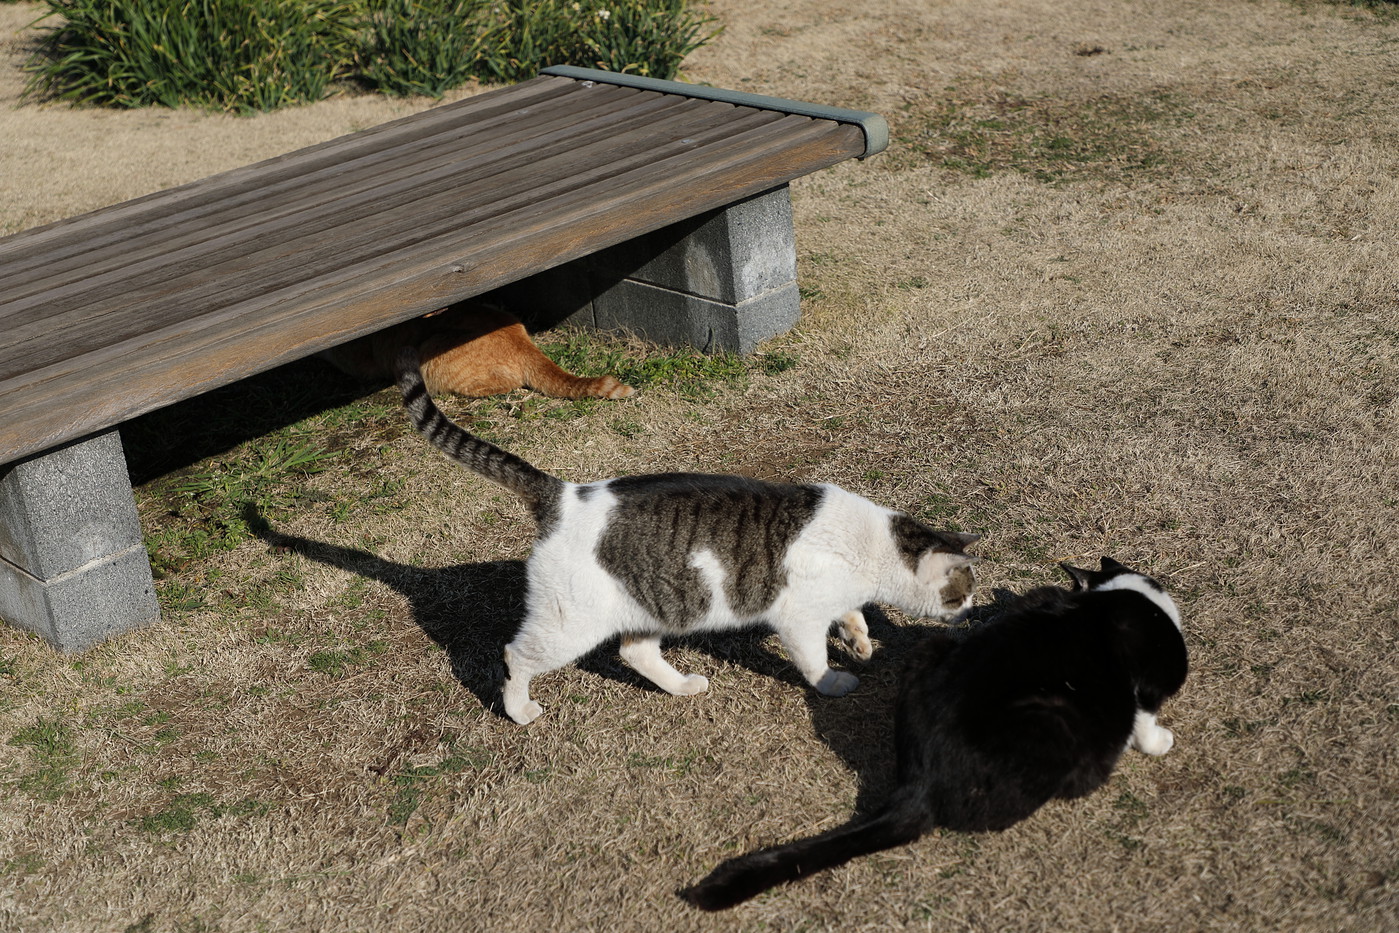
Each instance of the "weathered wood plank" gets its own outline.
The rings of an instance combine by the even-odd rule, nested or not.
[[[323,207],[377,185],[423,173],[447,161],[492,165],[533,144],[546,145],[551,137],[566,137],[571,126],[583,137],[604,132],[617,121],[639,120],[680,100],[632,92],[587,100],[588,107],[580,107],[573,96],[537,104],[527,115],[516,109],[476,122],[448,124],[429,137],[415,132],[390,147],[380,137],[362,151],[346,151],[339,162],[319,156],[302,167],[280,164],[260,182],[244,181],[233,186],[221,183],[223,176],[213,176],[208,187],[197,191],[178,190],[178,197],[154,202],[142,213],[112,218],[95,211],[89,223],[58,240],[38,236],[26,246],[27,232],[0,242],[18,241],[8,254],[0,254],[0,261],[8,273],[4,294],[12,298],[23,297],[25,289],[42,290],[46,282],[79,267],[91,274],[101,270],[96,263],[118,261],[139,245],[151,247],[208,232],[235,229],[241,219],[264,220],[273,210],[289,213],[301,208]]]
[[[479,178],[465,171],[466,185],[376,189],[351,204],[305,212],[288,225],[279,214],[265,222],[178,247],[134,252],[129,264],[109,272],[58,284],[51,290],[0,305],[0,318],[8,326],[4,344],[17,349],[27,345],[25,365],[42,365],[195,313],[201,308],[235,302],[341,266],[353,265],[388,249],[401,248],[446,229],[484,223],[517,208],[608,177],[634,171],[667,172],[668,160],[681,154],[713,161],[743,152],[752,131],[785,120],[805,121],[762,110],[729,116],[726,105],[697,104],[698,108],[722,107],[719,114],[691,109],[675,115],[678,125],[664,121],[635,130],[620,147],[614,136],[528,160],[523,167]],[[54,327],[70,335],[62,345],[44,345]],[[0,362],[0,379],[13,375]]]
[[[192,200],[231,197],[246,191],[256,191],[269,182],[298,175],[322,165],[333,167],[354,153],[371,152],[424,136],[474,120],[487,121],[513,110],[526,109],[541,102],[571,98],[563,106],[580,106],[585,99],[574,82],[561,78],[539,78],[395,120],[358,132],[235,169],[27,230],[0,240],[0,262],[9,262],[13,257],[30,250],[38,250],[69,237],[77,227],[90,231],[100,224],[123,225],[138,217],[158,216]]]

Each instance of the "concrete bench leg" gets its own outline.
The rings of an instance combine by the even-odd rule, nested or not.
[[[762,341],[791,329],[800,315],[790,194],[786,185],[549,270],[501,289],[491,296],[538,327],[564,325],[603,329],[623,329],[660,344],[697,347],[708,352],[752,353]]]
[[[0,468],[0,618],[37,633],[66,652],[80,650],[121,632],[158,620],[159,610],[118,431],[112,430]]]
[[[783,186],[607,250],[591,259],[603,282],[593,300],[594,325],[603,329],[624,328],[657,343],[695,346],[709,352],[752,353],[762,341],[791,329],[799,319],[800,309],[796,277],[796,255],[789,187]]]

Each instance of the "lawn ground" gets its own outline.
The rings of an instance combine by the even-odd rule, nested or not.
[[[851,697],[822,699],[801,685],[773,638],[754,631],[669,647],[675,665],[710,677],[710,693],[679,699],[652,691],[607,651],[536,682],[547,715],[522,729],[492,709],[501,645],[517,621],[531,522],[507,493],[450,465],[408,431],[392,393],[352,385],[309,362],[133,423],[125,436],[165,621],[72,658],[0,625],[0,929],[68,931],[778,929],[1383,931],[1399,928],[1399,662],[1399,543],[1399,19],[1343,4],[1273,0],[868,1],[714,0],[726,33],[686,62],[689,80],[882,112],[893,127],[890,151],[793,185],[804,319],[749,361],[701,360],[631,341],[542,333],[539,340],[574,366],[617,369],[642,390],[622,403],[572,403],[529,396],[443,403],[452,414],[540,466],[572,480],[677,468],[834,482],[947,528],[981,532],[983,599],[1059,579],[1055,562],[1110,554],[1161,578],[1182,606],[1193,674],[1162,716],[1178,743],[1159,760],[1130,753],[1107,787],[994,836],[937,835],[768,894],[723,916],[699,915],[673,895],[733,853],[837,825],[886,786],[890,706],[903,654],[929,624],[888,612],[872,620],[878,648]],[[252,119],[169,111],[96,112],[18,102],[23,33],[39,4],[0,5],[0,233],[9,233],[337,135],[431,104],[348,96]]]

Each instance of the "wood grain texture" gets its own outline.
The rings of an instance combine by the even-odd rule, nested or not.
[[[179,187],[0,239],[0,463],[8,462],[724,205],[860,154],[865,143],[857,126],[677,96],[544,76]]]

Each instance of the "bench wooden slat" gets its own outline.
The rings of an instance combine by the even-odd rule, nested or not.
[[[16,348],[29,343],[22,366],[35,368],[194,314],[194,309],[242,301],[259,293],[274,291],[327,270],[366,261],[383,252],[462,225],[485,223],[494,217],[601,180],[644,168],[656,171],[661,160],[705,148],[708,159],[742,152],[766,126],[787,120],[781,134],[810,121],[769,111],[752,111],[734,119],[726,105],[686,101],[686,110],[673,112],[673,119],[639,125],[626,134],[613,135],[531,160],[528,171],[518,171],[491,188],[488,201],[469,188],[435,188],[428,184],[377,188],[347,205],[338,200],[295,215],[272,214],[266,222],[229,231],[218,228],[220,236],[174,249],[164,243],[143,251],[135,243],[127,264],[102,274],[70,281],[47,292],[7,303],[2,316],[12,333],[7,342]],[[47,339],[56,327],[72,335],[60,345]],[[487,169],[484,179],[469,171],[460,173],[471,184],[497,177]],[[70,307],[60,314],[51,313],[57,301],[67,301]],[[14,375],[0,368],[0,380]]]
[[[81,240],[70,233],[56,243],[35,236],[35,242],[0,257],[7,272],[6,297],[15,299],[42,289],[47,281],[69,275],[70,270],[81,268],[87,276],[100,271],[99,261],[121,263],[137,244],[152,247],[201,231],[235,227],[240,217],[263,219],[272,210],[285,212],[326,205],[382,183],[421,174],[445,161],[491,165],[519,146],[545,142],[534,134],[559,136],[568,132],[564,127],[576,124],[580,133],[605,132],[610,121],[644,119],[646,114],[676,104],[660,95],[643,95],[631,89],[619,89],[628,93],[595,98],[584,108],[572,96],[537,103],[524,117],[518,109],[463,123],[463,114],[431,135],[414,133],[400,145],[388,146],[378,137],[354,155],[308,158],[303,169],[285,164],[259,181],[213,185],[134,216],[110,217],[96,211]]]
[[[173,256],[197,256],[214,249],[230,249],[238,237],[270,246],[269,231],[284,239],[306,237],[333,225],[331,219],[344,224],[417,198],[431,198],[437,185],[460,186],[488,181],[491,176],[511,170],[525,153],[538,160],[600,143],[613,136],[616,119],[657,121],[683,118],[684,110],[698,105],[693,100],[676,104],[658,97],[622,99],[626,111],[608,108],[579,123],[576,136],[554,125],[510,145],[487,138],[464,144],[450,138],[425,151],[405,153],[398,166],[384,166],[382,156],[341,172],[318,172],[304,185],[291,181],[237,201],[209,200],[135,231],[106,230],[89,251],[75,252],[51,265],[35,262],[31,270],[8,281],[4,290],[8,300],[0,312],[13,327],[25,323],[25,309],[63,294],[64,289],[82,289],[88,301],[100,301],[105,291],[126,291],[131,281],[147,287],[156,281],[151,271],[160,267],[166,280],[182,273],[168,263]],[[682,115],[665,118],[664,113],[676,111]]]
[[[150,236],[111,241],[92,255],[85,253],[46,280],[51,286],[45,291],[22,278],[6,280],[0,320],[13,329],[37,320],[34,309],[67,300],[97,314],[96,305],[114,293],[130,295],[183,275],[196,273],[206,265],[205,255],[219,250],[246,251],[240,242],[256,242],[262,250],[284,240],[309,239],[338,225],[346,227],[374,215],[377,228],[393,228],[382,216],[394,208],[416,200],[427,202],[439,198],[437,183],[453,191],[475,185],[490,193],[489,180],[506,172],[518,174],[520,163],[552,166],[565,177],[573,164],[589,159],[606,160],[617,145],[618,129],[586,125],[572,144],[561,131],[504,145],[490,157],[474,158],[471,150],[462,158],[446,153],[442,162],[420,171],[415,161],[413,170],[348,181],[317,198],[312,196],[287,205],[262,203],[219,223],[200,221],[188,227],[161,224]],[[674,128],[676,137],[736,123],[724,111],[703,111],[701,102],[672,98],[662,119],[643,106],[629,112],[632,119],[659,137]],[[751,111],[756,116],[774,120],[777,114]]]
[[[485,124],[519,110],[545,105],[581,106],[580,90],[555,83],[566,79],[539,78],[382,124],[252,164],[27,230],[0,240],[0,261],[8,266],[13,257],[39,252],[55,243],[72,242],[75,226],[90,233],[104,225],[118,227],[136,219],[165,217],[189,203],[229,198],[247,192],[256,193],[268,184],[323,167],[332,171],[348,157],[361,153],[377,153],[444,132],[459,132],[462,124],[479,120]]]
[[[608,136],[570,147],[547,124],[559,94],[587,114],[624,98],[648,101],[657,91],[613,88],[548,76],[255,165],[0,241],[0,464],[386,326],[784,183],[865,151],[864,133],[848,124],[672,95],[632,127],[622,119]],[[164,247],[163,262],[126,274],[113,267],[80,283],[48,290],[43,303],[10,302],[5,273],[11,259],[45,247],[65,248],[94,228],[106,236],[143,225],[152,238],[147,248]],[[450,147],[473,152],[472,120],[525,108],[548,156],[530,152],[524,132],[511,159],[497,159],[479,175],[457,169]],[[310,171],[322,189],[299,199],[294,180]],[[347,160],[359,166],[347,172],[345,192],[336,192],[334,164]],[[261,184],[281,185],[271,208],[253,197]],[[413,149],[398,177],[395,145]],[[103,263],[121,259],[120,242],[113,239]],[[378,181],[387,197],[376,203],[366,196]],[[142,245],[127,242],[127,263]]]

